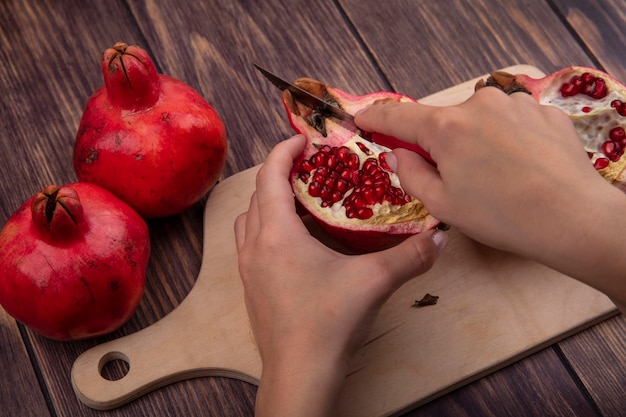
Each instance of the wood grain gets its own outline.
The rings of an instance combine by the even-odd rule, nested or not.
[[[535,354],[532,361],[520,361],[506,368],[507,374],[499,372],[485,377],[472,384],[460,388],[442,399],[435,400],[405,415],[405,417],[440,417],[444,416],[467,417],[478,415],[486,417],[494,417],[520,415],[526,417],[539,417],[567,415],[581,417],[597,417],[595,410],[583,393],[577,390],[575,383],[569,376],[567,368],[560,363],[554,349],[548,348]],[[569,389],[553,389],[561,385],[567,385]]]
[[[573,30],[581,40],[589,55],[593,56],[593,60],[597,65],[620,80],[626,80],[626,57],[622,52],[626,43],[626,35],[623,24],[626,19],[626,0],[599,0],[593,1],[561,0],[553,0],[556,9],[563,19]]]
[[[548,71],[570,63],[584,64],[598,62],[616,74],[623,73],[624,1],[522,0],[507,2],[507,8],[498,0],[477,0],[471,7],[460,1],[416,2],[405,0],[386,2],[343,0],[332,2],[278,1],[192,1],[118,0],[88,3],[77,0],[7,0],[0,2],[0,177],[0,220],[4,221],[27,197],[49,183],[74,181],[70,160],[74,134],[86,99],[102,82],[98,61],[102,51],[119,40],[142,45],[154,56],[159,69],[186,80],[214,104],[227,123],[231,148],[225,177],[261,162],[273,144],[292,133],[274,88],[253,72],[251,62],[262,63],[285,77],[312,76],[357,93],[391,87],[419,98],[498,67],[519,63],[532,64]],[[191,289],[200,266],[202,239],[202,203],[180,216],[150,223],[154,250],[148,273],[148,289],[136,316],[117,333],[94,340],[64,344],[52,342],[27,332],[23,341],[16,325],[3,326],[0,336],[0,347],[13,353],[1,364],[6,373],[25,383],[0,386],[0,415],[18,403],[29,404],[38,416],[41,392],[23,346],[32,344],[32,360],[55,416],[101,416],[79,404],[71,391],[68,374],[73,359],[90,346],[134,332],[157,321],[177,306]],[[251,416],[255,388],[248,384],[224,378],[201,378],[168,386],[108,415],[114,416],[202,415]],[[588,361],[601,374],[614,374],[615,358],[623,360],[623,351],[600,342],[623,328],[622,317],[593,330],[590,342],[597,350],[592,356],[578,349],[562,349],[574,375],[584,379]],[[478,383],[470,385],[472,400],[452,392],[437,403],[461,407],[470,401],[473,415],[488,414],[496,399]],[[536,366],[538,392],[555,391],[566,397],[576,389],[550,375],[550,367]],[[603,379],[590,374],[585,382],[596,403],[603,404]],[[506,369],[496,375],[506,381],[519,375]],[[607,408],[622,404],[609,398]],[[538,401],[550,405],[550,399],[541,395]],[[542,363],[533,357],[523,364]],[[517,402],[510,405],[524,415]]]
[[[491,0],[472,1],[454,0],[422,1],[400,0],[394,1],[394,7],[388,7],[388,2],[373,0],[340,0],[351,23],[366,45],[384,75],[395,90],[416,97],[422,97],[495,69],[515,64],[527,64],[537,66],[547,73],[571,64],[591,64],[590,58],[562,24],[557,16],[544,1],[511,0],[505,3]]]
[[[581,382],[590,394],[605,417],[622,417],[626,408],[626,317],[620,315],[572,337],[558,344],[567,360],[568,364],[579,377]],[[600,362],[604,366],[599,366]]]
[[[27,417],[44,417],[50,415],[43,392],[39,389],[39,383],[30,362],[28,353],[19,335],[18,325],[1,307],[0,310],[0,358],[0,369],[2,369],[2,377],[0,381],[0,417],[22,416]]]

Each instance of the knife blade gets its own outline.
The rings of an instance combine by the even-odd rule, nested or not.
[[[282,91],[289,90],[296,100],[310,108],[318,111],[325,116],[331,116],[343,121],[354,122],[354,116],[340,108],[329,103],[301,88],[279,77],[267,70],[255,64],[252,65],[260,72],[273,84]],[[402,148],[410,150],[417,153],[434,166],[436,166],[436,162],[432,158],[425,150],[418,145],[405,142],[394,137],[374,132],[367,132],[359,130],[359,135],[364,139],[368,141],[384,145],[391,148]]]
[[[309,107],[320,112],[324,115],[328,115],[336,118],[340,120],[352,122],[354,120],[354,116],[340,108],[329,103],[301,88],[281,78],[256,64],[253,64],[256,69],[278,88],[283,91],[288,89],[295,99],[308,107]]]

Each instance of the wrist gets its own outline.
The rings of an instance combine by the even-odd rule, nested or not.
[[[337,396],[344,381],[347,368],[345,362],[337,355],[321,353],[306,349],[293,349],[287,352],[283,348],[281,353],[265,359],[263,363],[263,370],[257,395],[255,417],[280,417],[285,416],[314,417],[331,416],[337,400]]]
[[[599,181],[593,182],[586,187],[576,187],[585,190],[584,195],[579,192],[566,192],[567,197],[560,200],[560,204],[552,204],[556,208],[548,222],[542,242],[538,241],[532,252],[531,257],[551,267],[577,279],[603,292],[620,304],[625,304],[626,288],[623,271],[626,271],[626,260],[623,256],[623,249],[626,245],[626,196],[622,192],[599,177]]]

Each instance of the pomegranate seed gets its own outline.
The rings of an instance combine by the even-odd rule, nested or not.
[[[307,160],[303,160],[298,167],[298,175],[301,180],[308,184],[308,191],[310,195],[321,199],[320,206],[329,207],[343,200],[342,205],[345,209],[347,218],[367,219],[375,215],[372,206],[386,201],[393,205],[402,205],[411,201],[411,197],[405,194],[401,188],[391,186],[391,180],[389,174],[385,169],[385,153],[380,154],[379,159],[372,157],[367,158],[361,167],[359,156],[346,146],[336,147],[331,147],[327,145],[316,145],[318,151]],[[360,150],[369,155],[374,154],[365,144],[357,142]]]
[[[332,192],[331,191],[328,187],[324,186],[321,187],[321,188],[319,197],[323,199],[321,200],[327,200],[329,199]]]
[[[367,207],[363,207],[356,210],[356,217],[363,220],[370,218],[373,216],[373,211],[372,209]]]
[[[355,170],[359,169],[360,165],[360,159],[358,155],[353,153],[351,153],[349,158],[346,164],[350,169]]]
[[[330,190],[332,190],[336,189],[337,180],[336,179],[331,177],[327,177],[324,181],[324,186],[326,187]]]
[[[573,84],[566,83],[561,86],[561,87],[560,91],[563,97],[570,97],[575,95],[578,94],[578,90],[576,88]]]
[[[573,76],[569,82],[562,84],[560,91],[563,97],[570,97],[579,94],[584,94],[590,96],[591,98],[598,99],[604,98],[608,93],[608,89],[606,85],[606,82],[603,78],[595,77],[592,73],[587,72],[579,76]]]
[[[623,128],[618,126],[619,127],[612,128],[609,133],[609,137],[611,141],[620,143],[626,136],[626,132]]]
[[[321,167],[325,162],[325,157],[323,153],[319,152],[318,152],[311,157],[311,162],[315,168]]]
[[[333,204],[339,201],[343,198],[344,193],[341,192],[337,190],[338,191],[335,191],[331,194],[330,199]]]
[[[585,106],[581,108],[582,112],[587,113],[591,112],[592,108],[588,106]]]
[[[320,197],[322,185],[318,182],[316,181],[312,181],[309,185],[308,190],[309,194],[314,197]]]
[[[361,185],[369,187],[373,185],[374,183],[372,178],[370,177],[366,177],[362,179],[360,183]]]
[[[335,154],[331,154],[326,158],[325,165],[328,168],[332,170],[337,164],[339,161],[338,162],[338,158]]]
[[[607,141],[602,144],[602,152],[607,156],[609,160],[614,162],[618,161],[623,153],[623,149],[619,145],[611,141]]]
[[[621,101],[616,99],[611,102],[611,107],[615,108],[616,111],[622,116],[626,116],[626,104]]]
[[[345,193],[347,191],[351,188],[351,184],[347,181],[343,179],[339,178],[341,179],[338,179],[335,188],[336,190],[341,193]]]
[[[362,169],[365,173],[371,174],[378,169],[378,163],[376,159],[372,158],[368,158],[364,163]]]
[[[361,142],[356,142],[357,145],[361,151],[367,155],[372,155],[372,151],[364,144]]]
[[[594,168],[597,170],[601,170],[606,168],[609,164],[609,160],[606,158],[598,158],[594,163]]]
[[[362,194],[368,205],[372,205],[377,203],[378,201],[374,188],[370,187],[367,187],[363,192]]]
[[[337,154],[338,159],[344,164],[348,162],[348,158],[350,157],[351,153],[350,149],[345,146],[341,146],[337,151],[336,156]]]
[[[597,78],[591,90],[590,96],[595,99],[600,99],[606,96],[607,94],[607,89],[605,81],[599,78]]]

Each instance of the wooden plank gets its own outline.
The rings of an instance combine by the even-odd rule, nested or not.
[[[626,57],[623,51],[626,44],[626,34],[623,25],[626,20],[626,0],[603,0],[589,1],[567,0],[553,0],[552,2],[562,17],[572,28],[580,38],[582,42],[598,63],[600,67],[620,80],[626,83]]]
[[[2,377],[0,381],[0,416],[7,416],[42,417],[50,415],[43,393],[39,388],[39,382],[30,361],[28,353],[20,335],[17,323],[0,307],[0,369],[2,369]]]
[[[393,7],[389,7],[389,3],[376,0],[339,0],[346,14],[395,90],[416,97],[422,97],[463,81],[503,67],[515,64],[528,64],[540,68],[547,73],[572,64],[591,64],[590,58],[562,24],[545,1],[510,0],[505,3],[497,0],[481,0],[469,2],[461,0],[416,1],[406,0],[393,1]]]
[[[68,159],[80,113],[88,95],[102,84],[97,61],[102,50],[118,40],[141,44],[146,40],[162,70],[170,70],[200,90],[218,109],[226,121],[233,150],[225,174],[229,175],[260,162],[271,145],[291,133],[274,88],[261,82],[261,94],[257,89],[260,78],[251,70],[250,62],[266,64],[287,77],[307,75],[323,79],[350,91],[365,92],[386,87],[351,31],[345,28],[342,15],[333,8],[300,2],[196,2],[192,5],[178,2],[130,2],[131,11],[140,19],[144,37],[122,1],[97,2],[86,7],[80,0],[55,1],[9,0],[0,3],[0,34],[2,61],[0,65],[0,91],[2,95],[0,129],[2,140],[0,174],[13,180],[0,183],[3,221],[30,194],[49,182],[66,182],[74,179]],[[52,343],[33,337],[37,361],[43,362],[44,377],[49,384],[58,415],[97,415],[78,404],[72,396],[67,373],[72,360],[80,352],[97,343],[133,332],[152,323],[173,309],[191,288],[199,266],[201,243],[201,205],[182,216],[150,224],[155,254],[149,270],[147,294],[136,316],[127,326],[109,337],[87,342],[64,344]],[[175,384],[108,415],[187,415],[203,413],[207,415],[250,415],[253,387],[237,381],[210,378]],[[432,93],[455,82],[444,76],[428,82]],[[484,72],[469,61],[464,67],[472,76]],[[394,23],[378,19],[378,24],[390,29]],[[336,34],[341,40],[338,44],[329,37]],[[300,12],[286,14],[280,7]],[[271,97],[269,107],[264,100]]]
[[[1,79],[12,81],[1,84],[3,118],[0,125],[3,141],[0,151],[7,156],[0,173],[6,178],[18,176],[14,182],[2,182],[3,221],[31,194],[50,182],[63,183],[74,181],[70,158],[74,135],[82,109],[89,95],[102,85],[98,59],[102,51],[119,40],[142,45],[151,51],[159,68],[183,79],[203,92],[223,116],[229,131],[231,150],[225,176],[260,162],[273,144],[293,133],[286,121],[277,91],[253,71],[252,62],[271,63],[284,71],[287,78],[314,74],[327,80],[338,73],[351,84],[366,91],[383,88],[379,79],[335,8],[318,8],[303,1],[303,23],[286,20],[277,5],[291,8],[293,3],[260,5],[233,4],[215,1],[180,7],[179,1],[132,4],[130,9],[122,1],[101,3],[85,7],[83,2],[72,0],[61,2],[49,1],[14,0],[2,3],[2,48]],[[88,347],[138,330],[156,321],[174,308],[192,287],[199,268],[202,226],[202,203],[182,215],[150,223],[153,253],[148,272],[148,288],[135,317],[119,331],[103,338],[73,343],[52,342],[29,332],[37,363],[58,415],[97,415],[79,403],[71,391],[68,372],[74,358]],[[174,384],[109,415],[191,415],[203,410],[206,415],[249,415],[255,388],[241,382],[217,378]],[[309,47],[322,36],[314,31],[338,32],[346,41],[341,55],[357,63],[349,72],[341,72],[344,61],[328,61],[328,46]],[[131,12],[138,16],[149,38],[147,43]],[[300,67],[287,69],[283,62],[300,62]],[[314,29],[316,19],[327,23]],[[206,397],[220,400],[207,403]]]
[[[585,397],[577,388],[574,381],[569,377],[567,368],[559,363],[558,357],[551,347],[535,354],[532,361],[521,361],[507,367],[505,372],[494,373],[471,384],[458,389],[443,398],[437,399],[403,416],[408,417],[450,416],[459,417],[468,417],[478,415],[486,417],[515,416],[534,417],[557,416],[597,417],[595,410]],[[563,386],[555,391],[554,386]]]
[[[83,107],[91,93],[104,84],[98,63],[102,51],[120,39],[141,45],[143,37],[129,11],[122,1],[98,2],[87,6],[84,2],[71,0],[61,2],[53,1],[10,0],[0,2],[0,56],[0,96],[0,133],[1,177],[11,179],[0,182],[0,219],[2,224],[32,194],[50,183],[66,183],[75,181],[71,159],[73,140]],[[50,341],[28,332],[28,336],[33,346],[35,365],[42,373],[44,389],[48,389],[52,406],[60,416],[95,415],[76,400],[69,379],[71,364],[79,353],[100,342],[136,331],[150,324],[174,308],[185,296],[193,285],[199,268],[202,227],[202,203],[182,215],[149,223],[154,253],[149,266],[146,292],[136,316],[119,331],[103,338],[73,343],[59,343]],[[13,384],[14,391],[2,391],[2,406],[17,403],[38,405],[32,394],[39,392],[38,380],[27,380],[29,358],[18,358],[20,337],[14,326],[2,328],[2,346],[15,352],[6,358],[5,375],[16,375],[21,372],[23,384]],[[184,415],[186,393],[181,394],[181,386],[169,389],[169,397],[153,405],[147,400],[132,407],[139,416],[153,414],[143,410],[157,409],[178,401],[178,415]],[[208,404],[208,410],[221,410]],[[222,393],[218,388],[213,395]],[[117,415],[129,415],[124,411]],[[36,415],[45,415],[45,410]]]
[[[155,56],[165,72],[183,79],[203,94],[213,104],[224,119],[230,138],[230,154],[225,173],[228,175],[261,163],[273,145],[294,133],[286,119],[279,92],[253,68],[253,62],[263,66],[288,79],[307,76],[326,81],[356,93],[384,89],[385,85],[354,35],[346,24],[343,16],[332,3],[325,2],[323,7],[313,2],[302,0],[279,0],[258,2],[240,1],[223,2],[218,1],[188,2],[182,8],[177,0],[147,2],[130,0],[129,4]]]
[[[615,308],[606,297],[584,285],[530,261],[484,247],[451,229],[449,248],[432,270],[407,284],[388,300],[374,324],[370,339],[354,358],[344,385],[337,412],[343,416],[376,417],[392,415],[425,402],[529,354],[613,313]],[[135,334],[95,347],[77,358],[72,371],[73,385],[81,401],[95,408],[108,409],[117,407],[165,384],[191,376],[224,375],[252,381],[260,377],[261,364],[250,330],[243,300],[243,291],[237,270],[234,236],[228,234],[236,215],[245,210],[254,188],[255,168],[231,177],[217,187],[208,199],[205,216],[216,221],[206,222],[202,265],[197,283],[180,306],[157,323]],[[121,381],[105,381],[99,376],[98,365],[112,355],[124,355],[132,371]],[[445,105],[462,101],[473,92],[474,80],[422,100],[433,105]],[[431,310],[411,314],[409,299],[426,290],[439,295],[446,301]],[[541,74],[536,68],[522,68],[533,75]],[[570,378],[570,388],[576,386]]]
[[[604,417],[622,417],[626,408],[626,316],[620,315],[572,337],[558,344],[569,364],[577,374],[589,393],[594,399]]]

